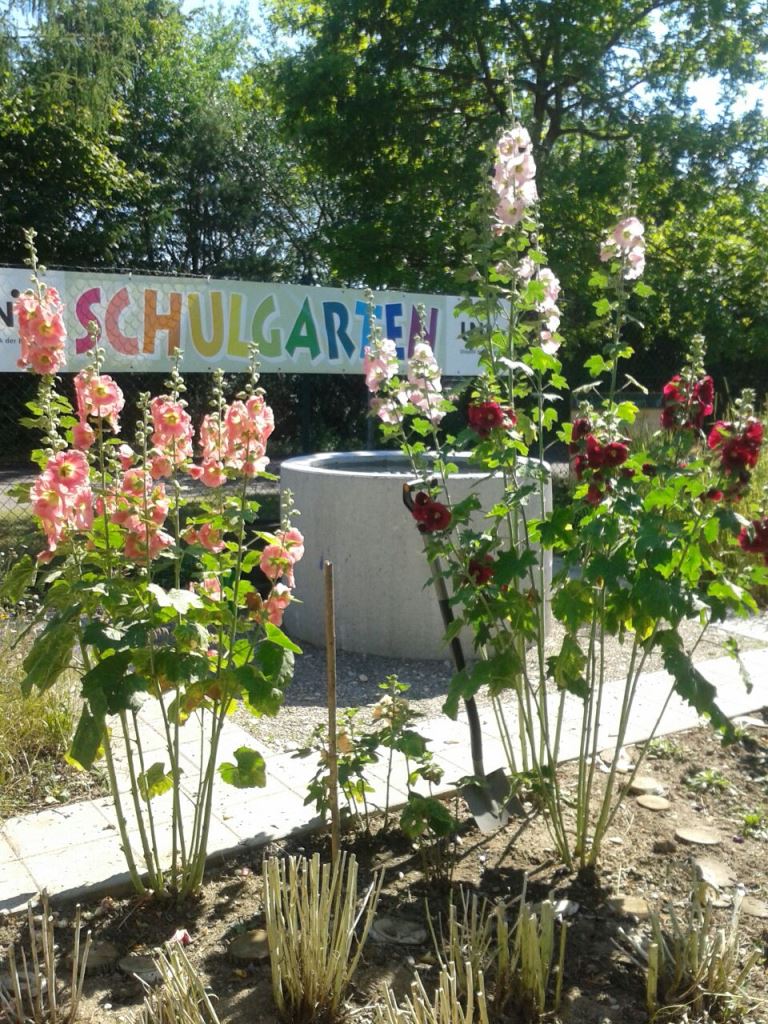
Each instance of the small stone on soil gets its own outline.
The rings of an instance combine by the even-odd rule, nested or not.
[[[121,959],[118,966],[123,973],[136,976],[142,981],[149,985],[157,984],[162,981],[162,977],[157,968],[153,957],[148,955],[128,955]]]
[[[762,919],[768,919],[768,905],[767,903],[752,896],[745,896],[742,902],[741,907],[742,912],[749,916]]]
[[[629,785],[629,792],[632,794],[659,794],[663,788],[662,784],[654,778],[649,776],[638,775]]]
[[[675,833],[675,837],[682,842],[694,845],[719,845],[722,841],[720,836],[711,829],[695,826],[679,826]]]
[[[86,965],[86,975],[93,975],[110,971],[114,968],[120,957],[120,952],[116,946],[110,942],[98,940],[93,942],[90,948]],[[73,955],[69,954],[66,959],[67,965],[71,968]]]
[[[636,803],[640,806],[646,809],[659,812],[668,810],[671,805],[669,800],[662,796],[652,793],[644,793],[636,798]]]
[[[613,897],[607,900],[607,905],[610,910],[618,916],[629,917],[634,917],[638,919],[647,919],[650,913],[648,904],[643,898],[626,895],[622,896]]]
[[[371,927],[369,935],[372,941],[400,945],[421,945],[427,940],[427,929],[416,922],[405,919],[382,916],[376,918]]]
[[[723,863],[710,858],[694,858],[693,864],[702,881],[716,889],[732,886],[736,883],[736,877],[729,867]]]
[[[230,943],[227,949],[228,958],[236,963],[248,963],[262,961],[269,957],[269,950],[266,930],[257,927],[235,937]]]

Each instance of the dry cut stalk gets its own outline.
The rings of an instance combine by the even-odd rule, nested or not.
[[[622,937],[632,948],[639,964],[646,972],[646,997],[649,1014],[663,1016],[667,1012],[691,1012],[697,1016],[708,1014],[724,1020],[738,1015],[738,1006],[748,974],[761,958],[760,950],[753,950],[742,962],[739,946],[739,921],[744,891],[737,890],[728,927],[717,927],[707,885],[697,877],[694,869],[691,896],[682,918],[676,914],[673,907],[668,908],[669,926],[665,929],[657,912],[652,913],[650,918],[651,938],[646,944],[620,930]]]
[[[28,962],[24,949],[20,949],[21,967],[18,962],[14,943],[8,946],[8,970],[11,986],[9,992],[0,983],[0,1010],[11,1024],[69,1024],[76,1019],[84,982],[88,955],[91,943],[91,932],[87,933],[85,944],[81,951],[80,933],[81,929],[81,909],[78,904],[75,910],[74,931],[74,948],[72,958],[72,971],[68,999],[59,998],[65,994],[59,991],[56,975],[56,957],[53,918],[49,911],[48,893],[43,892],[41,896],[42,910],[40,926],[36,923],[31,902],[27,907],[27,919],[31,954]]]
[[[494,906],[460,889],[460,911],[454,903],[450,909],[447,936],[439,942],[433,931],[433,939],[438,960],[445,969],[452,964],[460,994],[467,994],[471,987],[470,977],[484,976],[489,999],[496,1015],[514,1007],[517,1018],[535,1020],[546,1011],[552,973],[556,971],[555,989],[551,1008],[556,1012],[560,1005],[568,925],[562,922],[557,950],[555,940],[555,912],[551,901],[544,901],[537,911],[526,902],[526,891],[524,887],[516,920],[510,927],[503,902]]]
[[[190,962],[180,943],[167,944],[165,951],[158,954],[153,961],[162,980],[158,986],[151,986],[143,982],[146,993],[143,1006],[136,1016],[134,1024],[220,1024],[209,994],[200,975]]]
[[[376,1005],[374,1024],[489,1024],[489,1010],[482,971],[475,976],[470,963],[466,961],[461,966],[461,974],[467,981],[467,990],[462,992],[457,977],[457,964],[451,962],[442,966],[434,998],[431,1002],[418,975],[411,989],[411,996],[406,996],[403,1005],[399,1008],[391,989],[386,990],[383,1004]]]
[[[309,860],[299,857],[265,859],[263,871],[266,927],[270,952],[273,995],[278,1010],[283,1019],[297,1023],[336,1019],[357,965],[373,919],[383,880],[383,872],[376,877],[362,899],[358,911],[356,857],[344,853],[332,864],[322,864],[317,853]],[[355,932],[362,918],[362,928],[358,938]]]

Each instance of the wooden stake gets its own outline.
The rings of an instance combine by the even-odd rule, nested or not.
[[[335,865],[339,855],[340,839],[340,822],[338,800],[337,722],[336,717],[336,637],[333,568],[333,564],[327,560],[324,565],[326,640],[328,726],[329,764],[330,777],[331,841],[332,860]]]

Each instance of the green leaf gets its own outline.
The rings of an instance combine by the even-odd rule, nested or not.
[[[77,638],[75,629],[69,621],[51,623],[36,639],[23,664],[26,674],[21,684],[22,693],[27,696],[34,686],[44,691],[53,685],[62,673],[70,667],[72,659],[72,652]]]
[[[273,685],[284,691],[290,683],[293,677],[294,659],[292,650],[265,640],[256,649],[254,661],[265,677]]]
[[[612,304],[608,298],[604,297],[593,303],[596,315],[601,318],[606,316],[611,312]]]
[[[594,354],[586,360],[584,365],[593,379],[610,370],[612,366],[611,362],[607,361],[599,354]]]
[[[683,648],[682,641],[673,629],[658,632],[657,639],[661,648],[662,658],[665,668],[673,677],[675,691],[695,708],[699,714],[707,716],[716,730],[729,742],[736,738],[736,732],[731,722],[716,703],[717,692],[715,687],[702,675]]]
[[[524,578],[530,570],[538,565],[536,553],[528,548],[524,548],[520,553],[514,550],[510,550],[503,553],[497,558],[493,575],[494,582],[500,586],[508,584],[514,580]]]
[[[394,737],[392,744],[393,748],[405,756],[412,759],[417,760],[423,757],[427,750],[427,742],[423,736],[413,730],[406,729]]]
[[[152,583],[146,588],[155,598],[157,605],[161,608],[171,608],[183,616],[187,614],[191,609],[203,607],[203,601],[199,595],[189,590],[172,588],[167,591],[157,584]]]
[[[456,821],[445,806],[440,801],[433,797],[427,797],[414,793],[410,793],[406,805],[401,813],[400,826],[405,835],[410,839],[414,840],[429,832],[438,837],[449,836],[456,826]]]
[[[654,289],[649,285],[641,281],[638,281],[632,290],[635,295],[643,298],[651,296],[655,294]]]
[[[223,781],[238,788],[249,788],[258,787],[263,788],[266,784],[266,767],[264,759],[261,754],[257,751],[247,747],[241,747],[234,751],[236,765],[226,761],[219,766],[219,774]]]
[[[82,694],[90,703],[92,708],[103,714],[116,714],[126,710],[138,710],[140,703],[136,694],[147,689],[147,679],[131,671],[132,651],[120,651],[103,658],[82,677]]]
[[[103,755],[104,719],[94,717],[88,707],[84,706],[68,753],[66,757],[67,762],[77,768],[85,770],[90,769],[95,761]]]
[[[268,621],[265,625],[265,631],[266,639],[272,643],[296,654],[302,654],[301,648],[291,641],[281,629]]]
[[[588,282],[588,286],[592,287],[605,288],[608,283],[608,277],[595,269],[591,274]]]
[[[25,554],[6,574],[0,586],[0,601],[16,604],[34,582],[37,574],[37,567],[32,558]]]
[[[284,692],[251,663],[221,674],[220,679],[220,685],[224,688],[229,688],[231,679],[241,692],[247,710],[256,717],[264,715],[275,717],[282,706],[284,697]]]
[[[137,780],[139,792],[143,800],[148,802],[155,797],[163,794],[173,787],[173,777],[171,773],[165,773],[163,762],[155,762],[144,772],[139,774]]]
[[[588,684],[584,674],[587,659],[576,638],[570,634],[565,634],[560,651],[557,655],[550,657],[547,662],[549,675],[553,679],[560,690],[565,690],[586,701],[589,691]]]

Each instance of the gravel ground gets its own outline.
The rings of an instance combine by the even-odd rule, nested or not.
[[[377,685],[392,673],[412,687],[408,695],[414,710],[426,717],[439,716],[453,669],[450,661],[425,661],[367,655],[338,650],[337,655],[337,698],[339,708],[360,707],[362,723],[370,721],[370,710],[382,695]],[[324,650],[307,643],[301,643],[303,654],[296,656],[294,679],[287,692],[285,706],[276,718],[256,720],[243,710],[236,712],[235,721],[263,743],[278,751],[292,750],[302,745],[316,724],[326,721],[326,662]],[[630,643],[622,645],[610,637],[606,647],[609,679],[621,678],[628,665]],[[723,656],[723,643],[731,634],[723,629],[712,627],[697,648],[696,661]],[[695,623],[687,623],[682,632],[688,646],[694,644],[700,632]],[[554,629],[548,639],[548,654],[557,651],[562,635],[561,629]],[[660,656],[654,653],[646,661],[645,672],[653,672],[662,668]],[[745,650],[766,645],[759,640],[739,637],[739,646]],[[768,630],[768,614],[759,621]],[[478,694],[478,704],[488,700]]]

